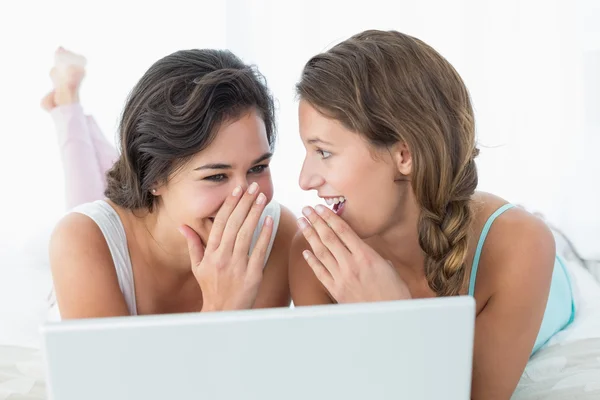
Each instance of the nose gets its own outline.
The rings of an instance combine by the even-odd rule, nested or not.
[[[250,185],[258,180],[254,177],[250,176],[249,178],[246,174],[246,176],[242,176],[232,179],[231,180],[231,190],[238,186],[242,189],[242,193],[246,191]],[[266,187],[259,187],[259,191],[267,190],[269,186],[264,186]]]
[[[324,184],[325,180],[306,159],[302,166],[299,178],[299,185],[301,189],[306,191],[311,190],[315,190]]]
[[[249,181],[246,177],[241,177],[238,179],[232,180],[233,182],[233,188],[239,186],[242,190],[243,192],[246,191],[249,186],[252,182],[253,181]]]

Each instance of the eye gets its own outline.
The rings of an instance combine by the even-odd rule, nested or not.
[[[332,154],[329,152],[324,150],[318,149],[317,148],[317,153],[320,154],[320,155],[322,159],[326,159],[330,157]]]
[[[269,168],[269,165],[259,165],[254,167],[249,170],[249,173],[254,174],[259,174],[263,172],[268,168]]]
[[[220,182],[225,180],[228,177],[224,174],[216,174],[218,175],[214,175],[204,178],[204,180],[206,180],[216,182]]]

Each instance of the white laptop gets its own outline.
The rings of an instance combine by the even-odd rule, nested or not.
[[[42,329],[48,373],[48,392],[53,400],[186,400],[190,399],[265,400],[351,400],[424,399],[465,400],[470,398],[475,311],[473,298],[455,297],[347,305],[334,305],[226,312],[125,317],[68,321],[45,324]]]

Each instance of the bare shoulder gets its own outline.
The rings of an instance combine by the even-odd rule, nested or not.
[[[127,315],[128,311],[120,289],[112,257],[104,236],[96,223],[88,216],[74,212],[68,214],[61,219],[55,228],[51,236],[49,249],[51,269],[58,302],[62,318],[72,318],[95,317],[119,315]]]
[[[63,217],[56,226],[51,236],[50,242],[50,246],[51,264],[52,270],[62,268],[69,263],[64,262],[73,258],[77,259],[90,254],[104,258],[110,254],[105,238],[97,224],[89,217],[80,213],[72,212]]]
[[[57,247],[62,248],[65,244],[65,242],[80,241],[87,241],[91,239],[93,241],[104,241],[104,238],[100,229],[96,223],[88,216],[77,212],[70,212],[61,218],[53,230],[51,238],[51,249]]]
[[[474,293],[478,309],[476,321],[472,391],[472,398],[508,398],[515,388],[529,358],[542,322],[550,288],[556,255],[553,234],[542,220],[519,207],[512,207],[500,214],[489,227],[489,231],[482,248]],[[487,220],[499,209],[509,203],[493,195],[478,193],[474,201],[475,210],[473,232],[478,237]]]
[[[302,254],[304,250],[311,250],[310,246],[301,231],[297,231],[291,243],[290,254],[290,267],[296,270],[300,269],[300,270],[304,269],[311,270],[307,263],[306,263]]]
[[[479,270],[477,280],[477,285],[485,286],[495,291],[488,283],[495,282],[500,285],[519,280],[549,282],[552,272],[556,255],[554,238],[550,229],[542,219],[530,213],[521,207],[516,206],[505,211],[495,219],[490,228],[482,249]],[[498,197],[485,193],[479,193],[475,199],[474,218],[474,231],[479,232],[493,213],[501,207],[509,203]]]
[[[301,231],[298,231],[295,236],[291,244],[289,266],[290,270],[289,275],[291,293],[294,304],[299,306],[306,305],[327,304],[334,302],[328,292],[316,276],[302,255],[303,251],[311,248]]]

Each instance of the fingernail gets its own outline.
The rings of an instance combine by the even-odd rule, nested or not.
[[[235,198],[236,197],[242,192],[242,188],[239,186],[235,186],[237,187],[233,190],[232,194]]]
[[[309,216],[312,212],[312,209],[309,207],[304,207],[302,211],[302,212],[305,216]]]
[[[299,218],[297,221],[297,223],[300,229],[303,230],[307,228],[308,226],[308,225],[307,221],[303,218]]]
[[[269,227],[273,224],[273,218],[271,216],[267,216],[265,219],[264,224]]]
[[[325,213],[326,207],[325,207],[322,205],[317,205],[315,208],[316,212],[321,215]]]
[[[262,193],[260,193],[256,201],[256,204],[259,205],[263,204],[265,202],[266,198],[266,196]]]
[[[255,182],[254,182],[249,186],[248,191],[249,194],[253,194],[257,191],[258,187],[258,184]]]
[[[306,261],[307,259],[308,261],[309,255],[310,257],[310,252],[308,250],[304,250],[302,254]]]

